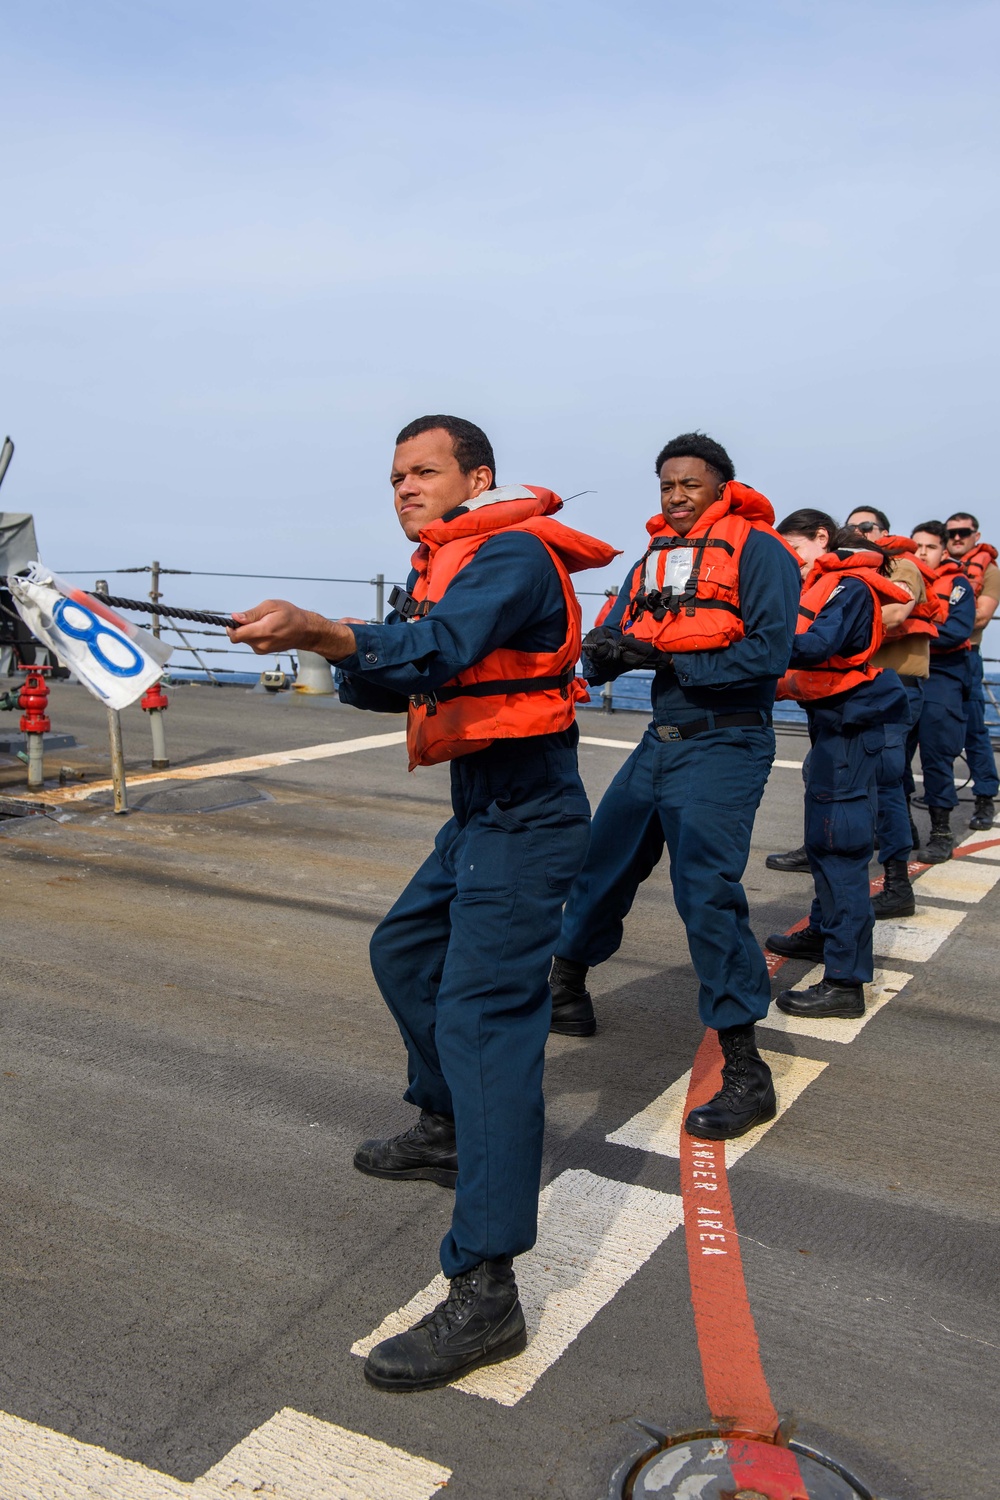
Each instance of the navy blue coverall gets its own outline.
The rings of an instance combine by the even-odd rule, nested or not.
[[[577,768],[576,725],[560,733],[502,741],[450,762],[453,816],[438,833],[433,850],[374,933],[371,943],[372,971],[407,1045],[409,1085],[403,1097],[420,1108],[455,1119],[459,1170],[452,1227],[441,1245],[441,1267],[449,1279],[491,1257],[524,1252],[535,1242],[544,1114],[542,1083],[544,1052],[552,1012],[548,973],[560,926],[562,904],[583,862],[589,838],[590,807]],[[348,704],[378,711],[404,711],[410,694],[432,692],[497,647],[549,653],[563,645],[567,626],[562,589],[552,560],[537,537],[513,531],[490,537],[452,582],[429,616],[409,625],[391,613],[384,626],[353,625],[358,652],[340,664],[340,697]]]
[[[879,757],[876,775],[877,791],[877,838],[880,862],[884,865],[891,860],[908,860],[912,849],[910,819],[905,790],[910,756],[907,748],[911,731],[918,724],[923,705],[926,678],[899,678],[907,700],[907,714],[904,722],[887,724],[885,746]]]
[[[806,773],[805,808],[805,842],[816,890],[808,925],[824,934],[825,977],[847,983],[870,983],[873,976],[872,936],[874,921],[868,868],[874,848],[877,770],[887,742],[887,729],[906,723],[910,706],[897,674],[890,669],[882,669],[875,678],[843,693],[805,703],[812,746]],[[865,651],[873,638],[875,601],[865,582],[845,575],[837,592],[828,599],[808,629],[796,636],[791,659],[792,669],[814,670],[835,656],[852,657]]]
[[[671,664],[656,670],[652,686],[653,719],[643,738],[610,785],[595,814],[588,858],[567,902],[556,954],[592,966],[609,958],[621,945],[624,921],[639,888],[668,848],[675,903],[686,929],[692,963],[699,980],[699,1013],[705,1026],[718,1029],[761,1019],[771,1002],[766,962],[749,925],[747,900],[740,882],[748,859],[753,822],[776,750],[771,715],[778,678],[787,666],[798,609],[801,580],[797,564],[782,545],[768,534],[751,530],[740,557],[739,595],[746,636],[727,648],[675,654]],[[715,728],[714,715],[743,712],[757,715],[756,725]],[[608,628],[621,627],[634,568],[606,622]],[[687,725],[707,720],[704,731],[686,739],[670,737],[668,727]],[[588,670],[588,681],[603,682],[609,676]]]
[[[973,795],[996,798],[1000,787],[996,762],[985,717],[984,666],[980,645],[973,645],[969,651],[970,690],[966,708],[965,756],[973,779]]]
[[[971,582],[961,574],[954,574],[947,620],[938,626],[938,637],[930,642],[930,675],[925,686],[923,707],[917,725],[910,730],[907,746],[907,762],[904,786],[907,796],[912,795],[914,784],[910,762],[919,743],[925,803],[929,808],[950,810],[959,804],[954,779],[954,760],[962,754],[966,735],[966,705],[972,686],[972,674],[969,649],[965,646],[974,628],[975,598]]]

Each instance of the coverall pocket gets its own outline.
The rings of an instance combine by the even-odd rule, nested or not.
[[[534,831],[494,801],[467,826],[454,859],[458,900],[469,898],[476,900],[510,894],[516,889],[523,864],[531,846]]]
[[[584,793],[564,793],[562,817],[557,827],[553,829],[554,838],[546,861],[546,880],[549,888],[565,899],[586,858],[590,840],[591,821],[589,804]]]
[[[807,848],[831,853],[852,854],[874,846],[874,809],[872,796],[866,791],[846,793],[807,793],[806,802],[805,835]]]

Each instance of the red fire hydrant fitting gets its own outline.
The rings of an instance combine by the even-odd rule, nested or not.
[[[24,711],[20,720],[20,731],[27,734],[49,732],[52,726],[46,712],[49,695],[49,690],[43,674],[43,669],[28,667],[25,682],[19,693],[18,704]]]
[[[158,710],[166,710],[169,705],[169,700],[162,687],[162,683],[158,681],[141,696],[140,705],[143,711]]]
[[[166,748],[162,713],[169,705],[167,696],[163,690],[161,681],[157,681],[141,697],[141,708],[148,713],[152,736],[153,750],[152,769],[157,770],[167,769],[169,765]]]
[[[52,728],[46,712],[49,692],[44,673],[50,669],[32,666],[21,666],[26,672],[26,679],[18,697],[18,704],[24,711],[20,719],[20,728],[26,737],[27,761],[28,774],[27,779],[28,788],[32,790],[41,789],[44,785],[43,753],[44,745],[43,735]]]

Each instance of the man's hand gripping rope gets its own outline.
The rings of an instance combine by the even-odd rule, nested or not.
[[[233,612],[234,624],[227,632],[231,642],[249,645],[256,654],[267,655],[294,649],[311,651],[336,664],[356,652],[356,640],[348,622],[332,621],[316,612],[304,610],[287,601],[269,599],[249,610]]]

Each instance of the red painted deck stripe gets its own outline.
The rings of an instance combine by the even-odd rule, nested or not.
[[[728,1181],[724,1143],[698,1140],[682,1130],[680,1150],[681,1180],[692,1303],[707,1400],[712,1417],[724,1433],[733,1435],[728,1457],[739,1488],[767,1480],[769,1500],[797,1500],[805,1494],[796,1461],[789,1449],[776,1446],[769,1450],[765,1474],[758,1452],[750,1466],[741,1456],[740,1434],[766,1440],[777,1437],[779,1420],[762,1367],[757,1334],[749,1304]],[[711,1098],[720,1086],[722,1055],[716,1031],[707,1030],[694,1060],[684,1113]]]

